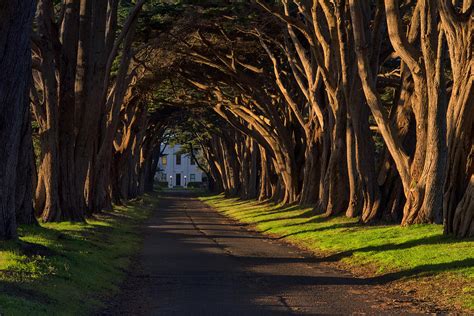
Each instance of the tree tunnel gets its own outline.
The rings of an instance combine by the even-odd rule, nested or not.
[[[31,82],[27,104],[23,87],[0,75],[1,140],[6,152],[0,149],[0,238],[15,238],[16,223],[86,221],[88,217],[152,191],[162,144],[170,139],[183,145],[190,156],[200,152],[198,163],[209,180],[208,190],[246,199],[268,200],[276,203],[310,205],[314,213],[359,218],[362,223],[380,222],[407,225],[423,223],[444,224],[446,233],[465,238],[474,234],[474,127],[474,110],[472,38],[472,1],[405,1],[188,1],[141,0],[137,1],[37,0],[35,17],[30,1],[16,1],[30,4],[30,8],[0,6],[0,12],[22,18],[24,29],[6,27],[2,19],[0,43],[15,43],[15,51],[32,52],[18,57],[26,70],[19,72],[11,51],[0,48],[2,74],[17,71],[17,83]],[[16,103],[1,95],[17,94]]]

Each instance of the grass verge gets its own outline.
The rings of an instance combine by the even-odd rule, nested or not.
[[[435,300],[437,304],[443,307],[454,308],[470,312],[474,311],[474,243],[474,239],[461,240],[444,236],[440,225],[416,225],[408,227],[393,225],[368,226],[359,224],[357,220],[344,217],[327,218],[322,215],[315,215],[311,208],[296,206],[282,206],[254,201],[244,201],[237,199],[230,199],[219,195],[215,196],[200,197],[203,201],[228,217],[254,226],[256,230],[279,238],[314,252],[323,257],[322,261],[341,263],[358,275],[371,278],[382,283],[389,283],[400,290],[407,291],[415,296],[429,302]]]
[[[126,207],[115,207],[113,211],[101,214],[85,223],[64,223],[44,224],[39,227],[24,226],[19,228],[20,242],[0,242],[0,315],[85,315],[93,313],[104,307],[104,301],[117,293],[119,284],[124,278],[132,256],[140,245],[138,225],[148,218],[156,202],[156,195],[147,195],[140,200],[131,203]]]

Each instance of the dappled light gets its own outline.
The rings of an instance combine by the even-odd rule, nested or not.
[[[97,0],[0,0],[0,315],[54,314],[147,315],[209,315],[474,313],[474,45],[474,1],[468,0]]]

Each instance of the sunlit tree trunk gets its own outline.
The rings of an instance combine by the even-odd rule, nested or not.
[[[466,0],[459,6],[460,11],[454,8],[450,1],[442,0],[441,5],[441,11],[442,27],[446,35],[453,79],[453,85],[447,113],[447,138],[449,150],[448,163],[448,173],[444,191],[444,213],[445,233],[463,237],[474,236],[474,182],[473,178],[474,168],[474,147],[473,143],[474,133],[474,90],[473,79],[474,75],[473,50],[474,23],[472,19],[473,2]]]
[[[419,53],[400,28],[400,17],[396,1],[386,0],[385,5],[389,37],[396,52],[407,65],[413,77],[414,87],[413,97],[410,99],[416,123],[416,144],[414,156],[410,159],[402,146],[398,133],[394,128],[381,104],[380,98],[375,88],[375,78],[369,64],[367,50],[367,35],[363,25],[363,17],[360,4],[350,1],[359,71],[366,98],[376,122],[394,161],[402,181],[406,202],[402,221],[402,225],[427,222],[439,222],[442,203],[442,195],[440,189],[444,183],[446,156],[446,145],[444,139],[446,125],[445,118],[445,103],[441,94],[443,93],[442,36],[436,31],[438,23],[438,16],[437,5],[431,2],[421,1],[417,2],[413,15],[410,33],[421,32],[420,41],[421,52]]]

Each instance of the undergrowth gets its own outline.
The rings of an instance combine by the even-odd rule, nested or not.
[[[132,256],[140,245],[140,235],[138,229],[139,224],[149,217],[157,198],[155,195],[147,195],[142,199],[131,203],[125,207],[115,207],[113,211],[100,214],[84,223],[61,223],[41,224],[41,226],[23,226],[19,228],[20,240],[13,242],[0,242],[0,315],[85,315],[93,313],[104,307],[104,301],[117,293],[119,284],[124,278]]]

